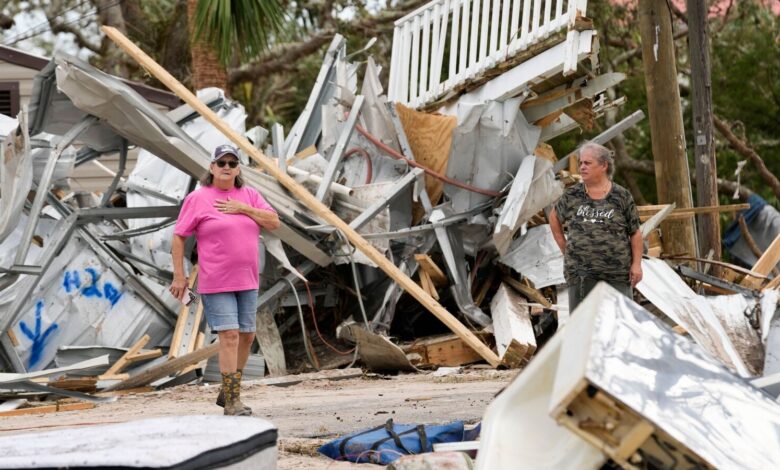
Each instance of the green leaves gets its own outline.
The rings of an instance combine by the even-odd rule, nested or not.
[[[222,65],[226,67],[236,55],[240,62],[246,62],[257,56],[268,47],[274,35],[283,27],[285,14],[280,0],[197,0],[193,38],[194,41],[203,41],[208,44],[212,45]]]

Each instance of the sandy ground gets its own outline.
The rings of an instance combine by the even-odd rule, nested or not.
[[[435,377],[428,373],[411,374],[392,377],[369,375],[359,378],[331,381],[324,380],[308,381],[285,387],[252,384],[244,390],[242,399],[253,408],[256,416],[268,419],[279,428],[279,470],[316,469],[379,468],[369,464],[360,465],[333,461],[316,454],[315,447],[331,438],[384,423],[391,416],[396,422],[433,424],[461,420],[472,423],[480,420],[488,403],[514,376],[514,371],[475,370],[445,377]],[[89,410],[10,417],[0,420],[0,435],[45,431],[59,428],[121,422],[142,418],[190,414],[194,415],[220,413],[220,409],[213,402],[218,390],[216,385],[185,385],[163,390],[122,396],[114,403],[101,404]]]

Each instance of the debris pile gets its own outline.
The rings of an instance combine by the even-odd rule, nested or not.
[[[258,312],[258,347],[244,375],[258,377],[341,367],[359,361],[371,370],[414,370],[487,361],[493,367],[522,368],[570,318],[562,258],[548,223],[549,208],[578,177],[575,158],[557,158],[548,140],[579,127],[591,128],[596,117],[621,101],[609,102],[602,92],[624,78],[620,74],[595,75],[577,62],[598,63],[593,31],[578,31],[579,49],[562,70],[557,62],[522,82],[507,83],[515,69],[489,81],[479,80],[436,102],[443,114],[426,112],[386,99],[380,79],[381,68],[369,56],[364,69],[347,54],[345,38],[337,35],[331,43],[304,110],[287,134],[281,125],[246,130],[244,109],[216,89],[200,90],[198,98],[234,131],[243,135],[382,254],[405,276],[414,278],[433,304],[405,295],[402,283],[353,244],[348,237],[244,154],[243,176],[278,210],[282,228],[262,234],[262,276]],[[187,383],[215,374],[217,345],[205,324],[201,303],[183,307],[166,290],[172,278],[171,238],[180,203],[209,167],[209,152],[227,138],[188,104],[163,113],[121,81],[75,58],[59,55],[36,77],[31,103],[18,120],[0,121],[0,135],[4,135],[0,165],[0,337],[3,368],[15,373],[0,377],[0,387],[16,397],[62,396],[96,400],[85,394]],[[724,271],[743,277],[720,278],[683,264],[673,268],[657,257],[644,260],[646,279],[638,287],[648,307],[740,376],[755,377],[780,368],[780,318],[775,319],[779,276],[769,279],[780,257],[780,235],[776,234],[750,270],[720,263]],[[666,205],[640,208],[649,255],[661,255],[660,222],[708,210],[734,212],[748,205],[680,210]],[[100,164],[100,157],[119,153],[120,165],[102,193],[74,192],[67,184],[74,167]],[[643,118],[638,111],[591,140],[602,145]],[[427,313],[438,306],[458,315],[443,324]],[[197,261],[190,243],[187,269],[197,292]],[[129,173],[125,162],[130,151],[139,151],[136,166]],[[724,294],[717,297],[700,296],[689,284],[703,292]],[[42,385],[41,377],[68,376]],[[565,53],[554,46],[538,53]]]

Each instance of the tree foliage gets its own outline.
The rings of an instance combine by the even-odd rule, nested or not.
[[[288,129],[305,105],[321,64],[323,52],[337,32],[346,37],[350,52],[362,48],[372,36],[379,39],[370,52],[382,67],[385,83],[388,75],[394,20],[425,4],[427,0],[337,0],[307,1],[277,0],[285,14],[280,24],[275,15],[268,24],[279,30],[265,31],[266,44],[261,39],[232,55],[225,47],[238,38],[224,27],[214,28],[218,45],[227,59],[230,93],[247,107],[249,126],[258,124],[267,127],[278,121]],[[780,23],[763,0],[713,1],[710,30],[714,114],[729,125],[735,134],[761,156],[770,172],[780,175],[780,82],[775,78],[780,75]],[[7,18],[26,9],[45,11],[51,30],[70,38],[87,51],[92,51],[92,63],[103,70],[158,85],[136,65],[112,49],[110,43],[99,35],[97,27],[100,23],[116,26],[186,85],[190,84],[191,68],[185,0],[144,0],[132,1],[100,0],[11,0],[0,11]],[[594,1],[588,3],[588,13],[599,31],[601,71],[625,72],[627,79],[616,87],[616,95],[627,97],[627,103],[618,112],[617,120],[639,109],[648,113],[635,1],[608,2]],[[647,120],[625,133],[625,152],[632,160],[618,163],[618,181],[639,191],[647,202],[656,202],[649,129]],[[677,7],[673,3],[678,63],[691,169],[693,164],[691,109],[687,88],[689,70],[684,15]],[[733,180],[738,161],[745,159],[717,133],[717,176]],[[591,132],[566,134],[552,142],[559,156],[573,150],[579,142],[595,135],[608,127],[602,117]],[[754,165],[748,164],[742,172],[741,182],[777,206],[779,200],[764,183]],[[228,5],[249,4],[254,7],[266,2],[259,0],[232,1],[210,1],[217,20],[227,25]],[[257,13],[242,19],[236,29],[252,35],[251,25],[258,21]],[[34,39],[51,50],[51,35],[47,45],[42,35]],[[721,203],[729,203],[730,197],[723,192]]]

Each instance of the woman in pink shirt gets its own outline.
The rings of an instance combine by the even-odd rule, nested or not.
[[[198,287],[209,327],[219,335],[219,361],[223,382],[216,404],[224,407],[224,415],[250,415],[252,410],[240,401],[240,384],[242,375],[256,331],[256,316],[259,282],[258,244],[261,227],[271,230],[278,228],[280,223],[276,212],[255,189],[246,186],[241,176],[237,149],[230,145],[221,145],[215,149],[208,173],[201,179],[201,187],[188,195],[185,199],[175,227],[172,248],[174,276],[170,291],[177,299],[183,299],[188,285],[188,278],[184,270],[184,247],[186,238],[192,235],[196,237],[199,269]]]

